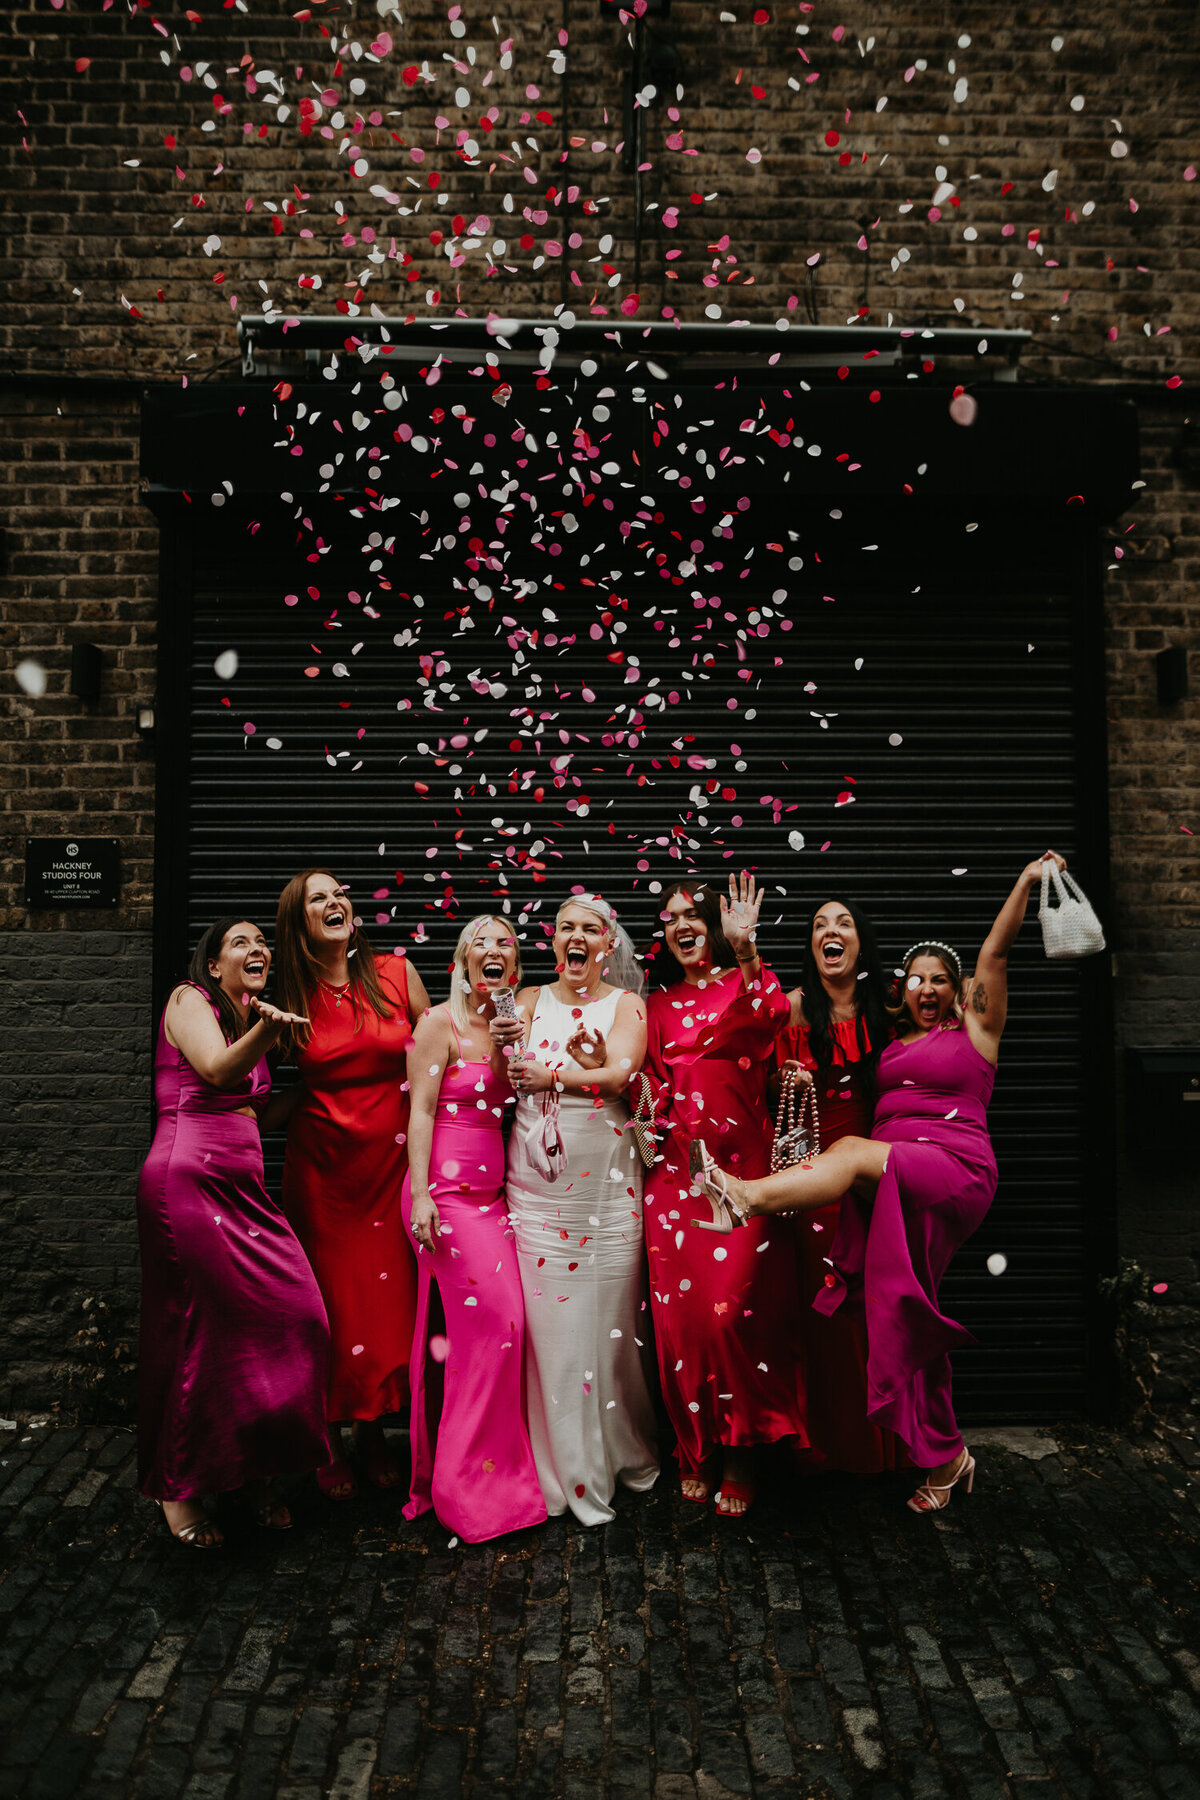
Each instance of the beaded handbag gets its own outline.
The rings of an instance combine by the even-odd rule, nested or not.
[[[1068,873],[1059,871],[1050,860],[1042,864],[1039,916],[1046,956],[1051,959],[1079,959],[1105,950],[1105,939],[1103,930],[1093,908],[1078,885]],[[1058,905],[1050,905],[1050,885],[1053,884]]]
[[[819,1116],[814,1085],[802,1086],[797,1102],[796,1071],[788,1069],[782,1073],[779,1107],[771,1156],[771,1172],[775,1173],[801,1162],[811,1160],[820,1153],[819,1130]]]
[[[657,1140],[655,1126],[655,1116],[657,1104],[652,1083],[644,1073],[640,1072],[633,1080],[639,1084],[637,1104],[632,1114],[630,1123],[638,1151],[645,1166],[649,1168],[653,1166],[657,1156]]]

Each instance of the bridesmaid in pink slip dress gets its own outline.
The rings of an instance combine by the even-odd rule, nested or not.
[[[405,1516],[411,1520],[433,1508],[442,1524],[468,1542],[479,1542],[540,1523],[547,1515],[527,1431],[524,1371],[525,1303],[505,1198],[505,1145],[500,1124],[511,1095],[503,1058],[488,1034],[495,992],[520,982],[520,965],[515,938],[505,921],[482,915],[465,925],[454,954],[451,1000],[426,1012],[417,1024],[408,1057],[410,1094],[409,1161],[402,1198],[418,1253],[418,1293],[410,1369],[413,1393],[411,1424],[412,1480]]]
[[[1065,869],[1065,859],[1050,851],[1024,868],[981,948],[973,976],[965,982],[957,951],[932,939],[921,940],[906,953],[896,1040],[881,1055],[873,1137],[847,1137],[813,1160],[756,1181],[743,1181],[720,1170],[700,1139],[692,1144],[692,1168],[713,1208],[715,1230],[766,1213],[818,1208],[844,1194],[841,1221],[816,1309],[832,1315],[846,1301],[865,1321],[868,1344],[868,1413],[874,1422],[895,1432],[928,1475],[907,1504],[919,1514],[943,1509],[961,1477],[970,1491],[976,1466],[964,1444],[953,1411],[949,1350],[972,1340],[969,1333],[939,1312],[938,1285],[954,1253],[979,1227],[996,1193],[996,1164],[985,1121],[1007,1009],[1007,956],[1023,922],[1029,896],[1048,857]]]
[[[142,1275],[138,1426],[139,1487],[161,1505],[173,1536],[196,1549],[214,1549],[223,1539],[201,1496],[245,1486],[260,1523],[287,1530],[291,1514],[269,1484],[275,1474],[317,1468],[329,1462],[323,1402],[329,1354],[329,1329],[319,1289],[290,1225],[264,1188],[259,1122],[272,1086],[265,1056],[294,1017],[261,999],[272,957],[258,928],[234,914],[207,930],[192,957],[188,980],[174,989],[162,1016],[155,1059],[156,1129],[136,1190]]]

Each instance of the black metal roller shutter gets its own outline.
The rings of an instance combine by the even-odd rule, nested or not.
[[[520,926],[528,975],[547,973],[542,926],[575,882],[606,892],[639,942],[658,930],[653,884],[695,872],[715,881],[744,866],[767,880],[763,948],[789,986],[798,978],[801,922],[809,904],[849,892],[869,909],[889,958],[925,931],[961,945],[968,960],[1023,862],[1053,842],[1088,876],[1087,768],[1096,722],[1081,658],[1082,602],[1068,570],[1034,583],[983,551],[956,573],[948,555],[925,558],[934,575],[914,598],[911,559],[857,553],[842,569],[835,602],[785,576],[737,581],[737,626],[662,577],[648,547],[645,574],[619,590],[627,610],[555,565],[564,589],[488,604],[451,585],[451,564],[418,558],[453,522],[447,511],[391,563],[392,590],[365,605],[362,562],[312,564],[250,540],[235,522],[193,543],[188,804],[184,835],[188,941],[218,912],[242,909],[270,929],[279,888],[297,866],[328,862],[347,882],[377,950],[405,949],[437,998],[460,922],[477,911],[505,908]],[[943,1289],[946,1308],[979,1335],[981,1348],[959,1359],[956,1380],[965,1420],[1060,1418],[1083,1406],[1091,1274],[1086,1222],[1097,1174],[1086,1067],[1090,971],[1044,962],[1033,917],[1012,960],[1010,1022],[991,1116],[1002,1182],[989,1222],[958,1260]],[[777,500],[762,508],[755,563],[780,525]],[[234,649],[237,675],[225,680],[213,667]],[[987,1273],[993,1252],[1008,1258],[1003,1276]],[[672,518],[646,528],[657,546]],[[514,632],[539,630],[537,648]]]

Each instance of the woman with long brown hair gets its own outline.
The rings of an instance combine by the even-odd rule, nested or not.
[[[814,1085],[821,1143],[826,1151],[846,1136],[868,1137],[871,1132],[879,1059],[894,1034],[888,1011],[889,986],[869,918],[853,901],[834,897],[811,909],[804,939],[801,985],[788,994],[790,1014],[774,1046],[781,1071],[790,1071],[798,1086]],[[806,1353],[803,1380],[808,1447],[798,1452],[801,1469],[876,1473],[896,1466],[897,1446],[894,1435],[874,1424],[867,1414],[867,1343],[865,1325],[846,1309],[829,1319],[812,1310],[813,1299],[824,1289],[829,1253],[838,1230],[842,1203],[840,1199],[795,1221],[801,1305],[798,1319]]]
[[[704,1134],[742,1176],[766,1174],[770,1159],[771,1121],[767,1095],[767,1071],[778,1029],[787,1016],[787,1002],[776,975],[760,957],[756,934],[762,895],[752,875],[729,879],[728,899],[701,882],[675,881],[662,897],[663,939],[676,970],[649,998],[645,1070],[657,1094],[661,1151],[646,1182],[645,1230],[657,1351],[664,1401],[675,1432],[683,1498],[701,1504],[714,1495],[721,1516],[743,1516],[755,1498],[759,1449],[783,1439],[805,1442],[803,1393],[796,1380],[802,1365],[794,1236],[790,1228],[762,1224],[719,1247],[690,1228],[689,1142]]]
[[[138,1222],[142,1261],[142,1302],[139,1365],[138,1452],[140,1490],[162,1507],[170,1530],[181,1543],[204,1551],[224,1541],[204,1507],[203,1495],[245,1488],[259,1522],[272,1530],[291,1527],[290,1510],[270,1486],[273,1475],[322,1467],[328,1460],[324,1407],[329,1335],[321,1296],[297,1238],[265,1188],[259,1125],[272,1085],[266,1057],[286,1027],[303,1022],[263,998],[272,956],[256,925],[236,913],[220,919],[202,935],[184,980],[172,990],[162,1017],[155,1055],[156,1130],[138,1185]]]
[[[368,1478],[383,1489],[398,1486],[404,1476],[383,1438],[382,1420],[409,1404],[409,1361],[415,1309],[415,1262],[407,1243],[401,1193],[407,1167],[408,1097],[405,1062],[413,1023],[430,1002],[425,986],[402,955],[378,960],[354,918],[346,889],[328,869],[309,867],[295,875],[281,893],[276,920],[277,981],[283,1007],[310,1022],[290,1029],[290,1045],[301,1083],[290,1118],[283,1181],[283,1203],[315,1272],[329,1316],[333,1344],[327,1414],[332,1424],[354,1423]],[[358,1490],[345,1457],[339,1457],[317,1477],[325,1494],[351,1499]]]

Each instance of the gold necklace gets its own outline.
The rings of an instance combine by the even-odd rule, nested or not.
[[[339,1009],[343,999],[350,993],[352,985],[350,979],[341,984],[334,984],[327,982],[324,978],[318,977],[319,986],[332,996],[335,1009]]]

